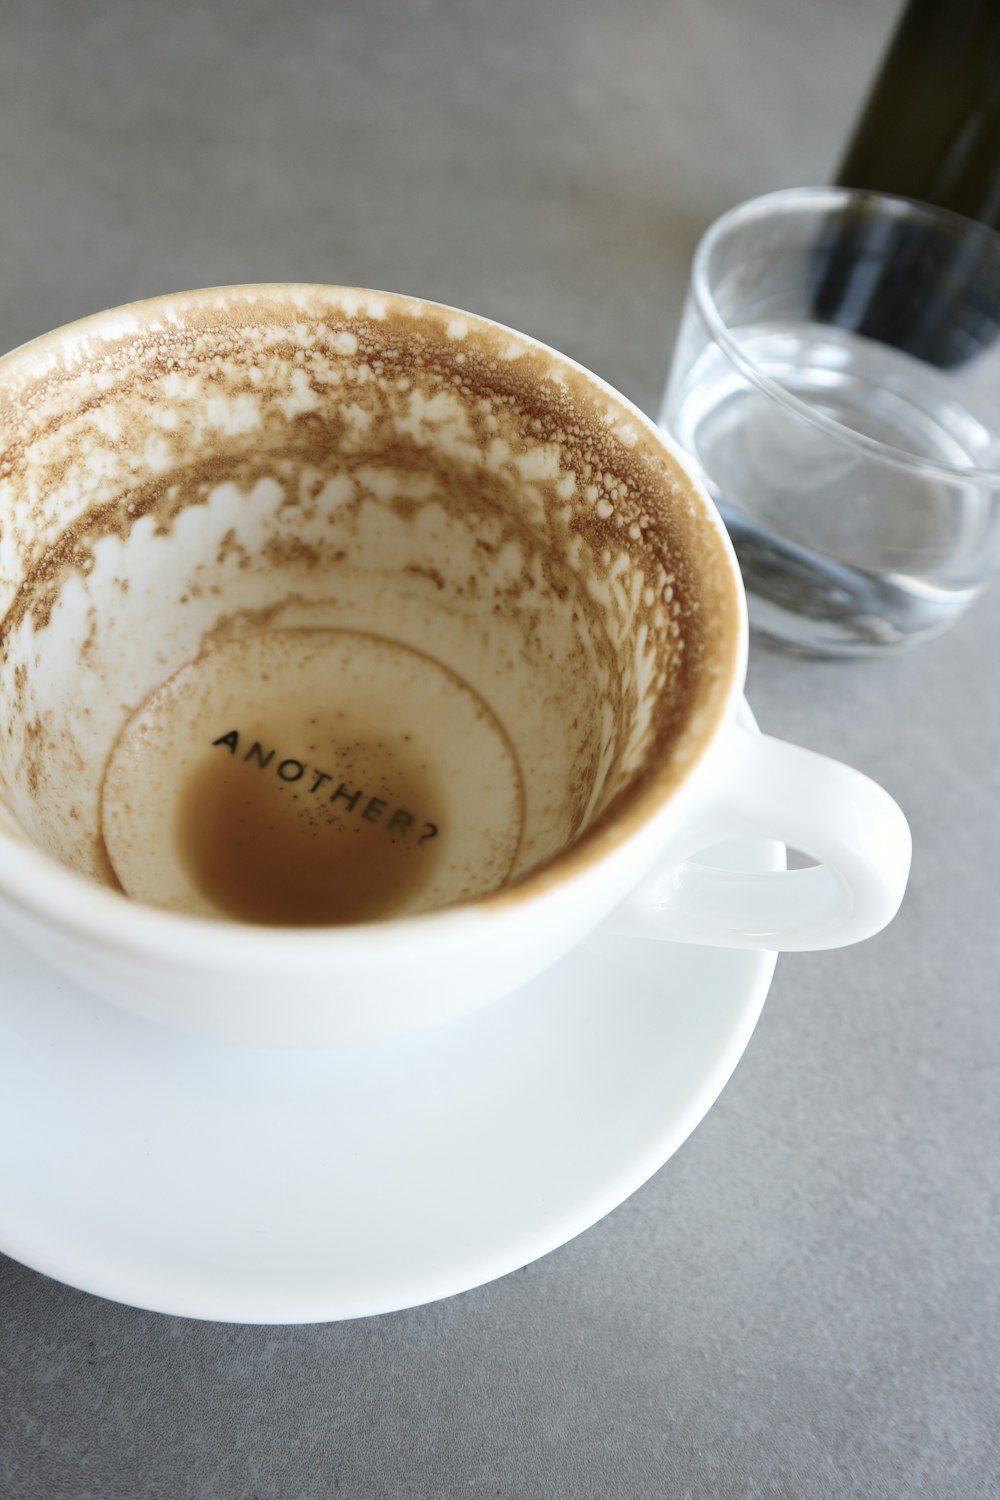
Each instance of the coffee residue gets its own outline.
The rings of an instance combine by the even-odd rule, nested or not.
[[[406,906],[431,877],[437,863],[439,827],[431,820],[437,802],[429,769],[413,758],[405,742],[390,745],[386,739],[353,739],[328,755],[329,772],[273,750],[263,751],[260,742],[233,729],[219,736],[190,778],[180,800],[176,829],[177,852],[193,884],[226,916],[248,922],[286,926],[334,925],[379,920]]]

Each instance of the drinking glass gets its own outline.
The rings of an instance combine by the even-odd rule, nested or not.
[[[1000,235],[982,224],[916,202],[842,189],[791,189],[752,200],[726,213],[706,232],[695,254],[689,291],[659,422],[687,451],[728,525],[741,564],[755,636],[803,654],[862,657],[908,646],[945,630],[983,589],[1000,560]]]

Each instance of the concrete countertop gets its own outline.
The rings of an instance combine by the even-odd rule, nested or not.
[[[782,958],[758,1029],[725,1093],[678,1155],[606,1220],[525,1270],[444,1302],[359,1322],[301,1327],[244,1327],[171,1318],[98,1299],[0,1259],[0,1496],[14,1500],[268,1500],[272,1497],[515,1497],[519,1500],[945,1497],[978,1500],[1000,1493],[996,1157],[1000,1138],[997,851],[1000,828],[1000,589],[985,597],[951,634],[905,657],[867,665],[810,664],[753,651],[748,693],[763,728],[854,763],[887,785],[910,816],[916,846],[911,887],[901,915],[886,933],[854,950]],[[12,0],[0,16],[0,344],[4,349],[87,312],[166,290],[250,280],[314,280],[387,287],[470,308],[530,332],[589,365],[648,411],[656,411],[695,239],[717,212],[759,190],[828,178],[897,13],[895,0],[619,0],[373,0],[143,4]]]

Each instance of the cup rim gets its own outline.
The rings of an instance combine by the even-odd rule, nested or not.
[[[689,790],[740,707],[746,677],[749,636],[746,598],[735,550],[714,502],[678,443],[635,404],[596,373],[534,337],[489,318],[419,296],[328,284],[272,282],[210,287],[149,298],[89,315],[47,332],[0,357],[0,378],[20,360],[57,352],[92,335],[118,336],[138,320],[153,318],[173,304],[222,296],[309,297],[317,294],[418,305],[499,332],[581,375],[669,454],[715,532],[728,565],[736,615],[729,657],[723,669],[730,679],[714,710],[714,719],[691,762],[666,778],[653,777],[597,840],[582,838],[512,884],[477,898],[419,914],[337,926],[275,926],[179,913],[137,901],[65,866],[27,840],[0,827],[0,896],[4,904],[33,918],[122,952],[182,960],[188,965],[245,972],[268,957],[288,968],[314,969],[327,954],[362,955],[390,934],[398,943],[433,951],[465,934],[481,934],[481,923],[533,905],[550,890],[562,890],[587,876],[661,820]]]
[[[954,212],[912,199],[868,190],[839,187],[792,187],[745,199],[719,216],[703,234],[694,252],[690,280],[691,297],[712,337],[743,376],[773,402],[818,429],[896,469],[942,479],[949,483],[981,482],[1000,488],[1000,463],[995,467],[951,465],[910,453],[862,433],[809,405],[762,371],[733,338],[711,290],[710,261],[720,241],[734,229],[755,218],[787,218],[804,210],[838,212],[851,205],[874,204],[894,220],[913,219],[951,225],[985,241],[993,241],[1000,265],[1000,233],[989,226]]]

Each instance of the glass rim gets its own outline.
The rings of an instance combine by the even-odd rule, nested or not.
[[[876,204],[889,218],[919,220],[950,225],[994,245],[1000,265],[1000,233],[979,221],[920,201],[867,190],[835,187],[793,187],[758,195],[737,204],[718,217],[703,234],[693,256],[690,285],[692,300],[712,337],[743,376],[773,402],[849,446],[854,446],[891,467],[937,477],[952,483],[981,481],[1000,488],[1000,463],[994,467],[954,465],[920,456],[873,438],[816,409],[764,373],[739,345],[716,305],[708,269],[710,259],[720,241],[735,228],[755,218],[778,218],[792,213],[842,210],[851,204]]]

